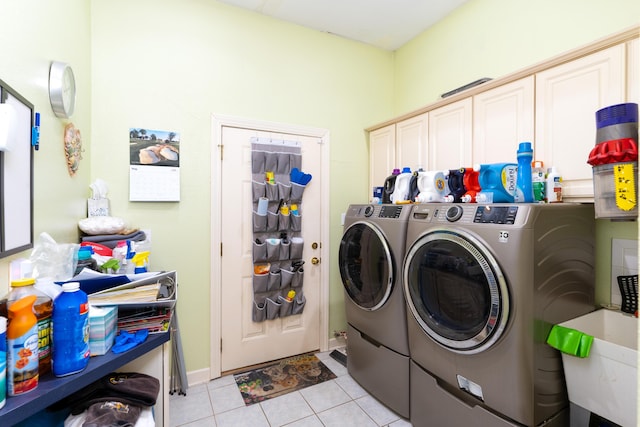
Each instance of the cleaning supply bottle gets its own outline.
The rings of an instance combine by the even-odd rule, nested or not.
[[[464,168],[459,168],[461,169],[449,170],[444,172],[447,178],[447,184],[449,189],[449,193],[445,197],[445,202],[452,203],[460,203],[462,195],[465,193],[464,180]]]
[[[423,171],[418,173],[417,183],[419,192],[415,198],[415,202],[420,203],[431,203],[435,202],[439,203],[444,202],[444,199],[447,192],[447,185],[445,176],[442,171]]]
[[[562,178],[555,167],[548,168],[546,179],[546,194],[548,203],[555,203],[562,202]]]
[[[7,307],[9,308],[16,302],[22,298],[29,295],[36,295],[36,300],[33,306],[34,313],[37,319],[38,333],[38,349],[39,371],[40,376],[51,371],[51,320],[53,308],[53,299],[39,289],[35,287],[36,280],[33,278],[26,278],[11,281],[11,290],[7,296]]]
[[[0,316],[0,409],[5,406],[6,400],[6,396],[7,386],[6,382],[7,362],[7,344],[6,333],[7,321],[6,317]]]
[[[9,316],[9,321],[7,329],[7,390],[9,396],[16,396],[34,390],[37,386],[39,381],[38,340],[38,332],[37,319],[33,311],[33,305],[38,297],[34,295],[28,295],[17,301],[8,308]]]
[[[533,150],[530,142],[520,142],[517,152],[518,167],[517,172],[517,180],[516,191],[514,195],[514,201],[517,203],[532,203],[534,200],[533,195],[531,162],[533,157]]]
[[[98,271],[97,261],[92,258],[93,253],[93,249],[89,246],[84,246],[79,248],[77,255],[77,264],[74,276],[80,273],[84,268],[88,268],[92,270]]]
[[[392,175],[387,177],[384,183],[382,197],[382,203],[387,204],[391,203],[391,197],[395,189],[395,182],[397,178],[401,171],[397,168],[393,170]]]
[[[465,190],[465,194],[461,198],[462,203],[475,203],[476,201],[477,194],[481,191],[481,187],[479,183],[479,173],[471,168],[465,168],[463,179]]]
[[[90,354],[89,343],[89,322],[88,315],[89,307],[87,295],[79,287],[79,282],[71,282],[63,284],[63,291],[54,302],[52,322],[53,351],[52,355],[52,368],[54,376],[61,377],[80,372],[85,369],[89,361]]]
[[[150,253],[148,250],[143,252],[139,252],[135,254],[131,260],[135,266],[134,273],[137,274],[147,272],[148,258]],[[289,208],[287,206],[287,213]]]
[[[534,202],[542,203],[546,201],[545,184],[545,176],[544,165],[542,161],[532,161],[532,183]]]
[[[475,200],[479,203],[512,203],[514,200],[514,195],[516,190],[517,170],[517,164],[511,163],[494,163],[492,164],[482,164],[474,166],[474,170],[479,172],[479,183],[482,190],[477,195]]]
[[[394,203],[404,202],[409,200],[410,185],[411,179],[413,175],[411,169],[408,167],[404,167],[402,171],[396,178],[394,191],[391,197],[391,202]]]

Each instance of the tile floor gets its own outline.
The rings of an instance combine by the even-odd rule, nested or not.
[[[264,427],[286,426],[291,427],[342,427],[347,425],[354,427],[411,427],[409,421],[402,418],[384,406],[370,395],[349,376],[345,367],[329,356],[330,351],[315,354],[338,378],[253,405],[246,407],[232,375],[221,377],[208,383],[189,387],[186,396],[173,395],[170,399],[170,427]]]

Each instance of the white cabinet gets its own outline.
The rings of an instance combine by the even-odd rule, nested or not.
[[[369,137],[370,159],[370,187],[383,186],[385,180],[392,172],[394,168],[410,167],[412,171],[427,164],[427,131],[428,123],[427,114],[422,114],[370,132]]]
[[[369,133],[369,143],[370,167],[369,188],[368,194],[369,200],[372,196],[372,188],[378,186],[383,186],[386,178],[388,177],[395,166],[395,123],[373,131]]]
[[[636,39],[627,43],[627,97],[626,102],[639,103],[640,105],[640,39]]]
[[[527,77],[486,91],[473,97],[473,143],[472,156],[473,164],[510,162],[517,163],[517,149],[520,142],[534,142],[534,76]],[[538,160],[538,155],[534,150],[534,157]]]
[[[413,171],[422,168],[426,170],[427,162],[428,115],[429,114],[425,113],[420,115],[401,121],[396,124],[396,167],[401,168],[408,167]]]
[[[535,114],[536,126],[535,157],[545,162],[545,167],[556,166],[564,180],[563,199],[570,201],[587,201],[593,199],[592,168],[586,161],[589,153],[595,144],[596,130],[595,114],[597,110],[615,104],[625,102],[625,58],[626,44],[621,44],[540,72],[536,74],[536,110]]]
[[[427,170],[440,170],[455,169],[472,166],[472,98],[467,98],[429,111],[428,154]]]

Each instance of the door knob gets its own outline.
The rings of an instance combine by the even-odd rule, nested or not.
[[[320,263],[320,259],[316,257],[314,257],[311,259],[311,263],[314,265],[316,265]]]

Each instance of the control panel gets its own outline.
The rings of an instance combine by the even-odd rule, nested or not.
[[[475,223],[496,224],[514,224],[518,210],[518,206],[494,206],[489,205],[485,206],[478,206],[476,210],[473,222]]]

